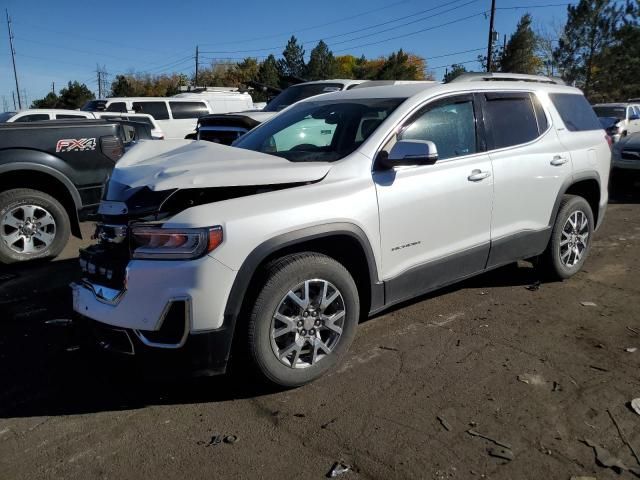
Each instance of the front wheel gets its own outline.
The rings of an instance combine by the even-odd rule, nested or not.
[[[582,267],[588,255],[591,245],[591,239],[594,229],[594,217],[589,203],[582,197],[570,195],[565,195],[561,202],[547,250],[544,255],[544,265],[552,276],[561,279],[567,279],[576,274]]]
[[[353,339],[359,317],[359,303],[358,292],[353,278],[344,266],[330,257],[316,253],[302,253],[285,256],[267,267],[266,279],[255,302],[249,318],[248,333],[248,349],[254,365],[263,378],[270,382],[283,387],[295,387],[311,382],[336,365],[348,349]]]
[[[61,253],[70,236],[70,221],[67,212],[59,202],[48,194],[36,190],[19,188],[10,190],[0,193],[0,263],[12,263],[30,260],[54,257]]]

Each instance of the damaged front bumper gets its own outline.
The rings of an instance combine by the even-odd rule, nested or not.
[[[210,374],[223,372],[229,356],[231,339],[230,329],[225,329],[224,312],[228,295],[236,273],[211,257],[207,256],[194,260],[176,261],[132,260],[127,263],[121,281],[100,281],[97,274],[72,284],[74,312],[87,324],[97,346],[103,350],[132,357],[156,359],[169,358],[193,370]],[[89,263],[92,271],[105,272],[107,276],[115,268],[100,256],[88,256],[83,252],[80,259]]]

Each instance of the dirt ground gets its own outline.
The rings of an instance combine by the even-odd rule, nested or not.
[[[75,256],[80,241],[72,244],[62,258],[50,264],[4,268],[0,281],[0,479],[261,478],[324,478],[335,461],[342,460],[353,469],[339,478],[384,479],[566,479],[579,474],[599,479],[634,478],[628,471],[619,475],[596,464],[594,450],[584,440],[600,445],[631,468],[639,466],[612,420],[616,420],[624,437],[640,454],[640,418],[626,404],[640,393],[640,186],[614,191],[604,227],[597,233],[585,270],[569,281],[529,288],[539,279],[536,270],[526,263],[501,269],[398,307],[361,324],[351,352],[340,368],[312,385],[286,392],[265,392],[244,378],[224,377],[194,381],[147,380],[138,373],[124,373],[86,355],[73,328],[46,324],[47,320],[70,317],[70,294],[66,285],[77,275]],[[489,456],[489,450],[502,448],[493,441],[467,433],[470,429],[511,448],[512,461]],[[237,443],[209,445],[214,435],[236,434]]]

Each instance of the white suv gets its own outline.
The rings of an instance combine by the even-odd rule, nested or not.
[[[554,276],[565,279],[579,271],[589,253],[593,232],[602,222],[606,206],[611,153],[605,134],[581,91],[542,77],[492,75],[469,76],[448,84],[404,85],[355,89],[300,101],[240,139],[236,148],[204,142],[142,142],[118,161],[100,207],[103,222],[96,230],[101,243],[80,252],[84,278],[73,286],[74,310],[92,325],[102,348],[176,364],[182,361],[202,374],[223,373],[233,353],[233,360],[247,360],[263,378],[282,386],[298,386],[313,380],[335,365],[348,349],[360,318],[448,284],[518,260],[538,257]],[[304,125],[310,119],[324,122],[330,142],[311,143],[305,136]]]
[[[608,104],[597,104],[592,107],[601,120],[609,121],[607,129],[615,143],[626,136],[640,132],[640,105],[621,103],[610,103]]]

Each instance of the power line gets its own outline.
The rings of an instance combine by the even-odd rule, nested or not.
[[[408,0],[403,0],[382,7],[342,18],[325,23],[303,28],[298,30],[279,33],[260,37],[256,37],[249,39],[222,42],[210,43],[201,43],[202,46],[213,45],[223,45],[230,44],[247,43],[255,41],[268,39],[308,31],[332,25],[361,17],[364,15],[378,12],[401,4],[408,3]]]
[[[321,40],[328,40],[335,38],[349,35],[395,22],[427,13],[449,5],[460,2],[462,0],[453,0],[453,2],[443,3],[425,10],[377,24],[365,27],[355,30],[335,35],[325,37],[321,39],[317,39],[300,42],[301,45],[313,44]],[[397,29],[417,22],[431,19],[458,9],[475,2],[479,0],[470,0],[465,3],[441,12],[434,13],[427,17],[413,20],[381,31],[338,42],[332,42],[333,45],[345,43],[378,34]],[[227,54],[242,53],[264,51],[272,51],[286,48],[283,46],[266,47],[264,48],[227,51],[201,51],[203,53],[218,54],[216,53]]]

